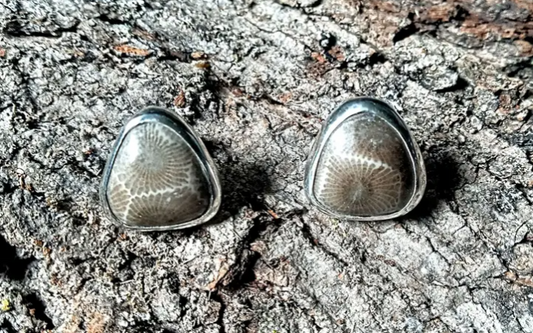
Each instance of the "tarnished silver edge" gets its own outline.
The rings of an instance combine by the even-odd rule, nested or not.
[[[221,185],[217,169],[203,142],[189,124],[178,115],[166,109],[158,107],[147,107],[135,115],[125,124],[120,132],[105,166],[103,177],[100,187],[100,199],[105,214],[113,220],[113,222],[128,229],[142,231],[162,231],[177,230],[199,225],[208,221],[216,215],[221,206],[222,194]],[[183,137],[189,146],[195,153],[202,167],[202,171],[206,177],[208,182],[210,193],[210,204],[208,210],[199,218],[183,223],[166,226],[155,226],[145,227],[128,225],[124,223],[114,215],[110,208],[107,196],[107,187],[109,180],[111,168],[115,161],[117,152],[121,146],[126,135],[135,127],[141,124],[149,122],[160,121],[165,118],[169,121],[164,121],[165,125],[169,126],[178,132],[186,132],[189,137]]]
[[[410,131],[401,117],[390,103],[379,99],[368,97],[360,97],[352,99],[346,101],[336,108],[326,120],[321,130],[315,140],[309,153],[305,172],[304,187],[305,192],[310,202],[314,205],[322,212],[336,218],[357,221],[379,221],[392,219],[407,214],[417,206],[423,197],[427,183],[427,179],[425,167],[421,152]],[[371,102],[383,104],[390,109],[392,115],[399,125],[403,126],[404,133],[400,133],[395,126],[391,126],[399,133],[404,145],[414,150],[414,155],[409,154],[415,175],[415,184],[413,194],[407,204],[400,210],[391,214],[376,216],[356,216],[341,214],[332,211],[322,205],[315,195],[313,189],[319,160],[325,145],[332,133],[347,119],[359,113],[371,111],[363,104]],[[387,119],[383,119],[391,125]]]

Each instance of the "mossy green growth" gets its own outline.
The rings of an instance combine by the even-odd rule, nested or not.
[[[0,307],[0,311],[6,312],[10,310],[11,310],[10,303],[8,299],[3,299],[1,302]]]

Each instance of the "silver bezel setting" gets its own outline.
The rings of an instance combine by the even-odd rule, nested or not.
[[[105,166],[102,182],[100,188],[100,199],[105,213],[116,223],[128,229],[143,231],[165,231],[182,229],[199,225],[204,223],[213,218],[217,213],[220,207],[222,194],[221,185],[216,167],[203,142],[189,124],[178,115],[163,108],[155,107],[148,107],[135,115],[125,124],[120,132]],[[202,169],[202,173],[206,176],[210,195],[210,202],[207,211],[201,216],[193,220],[178,224],[161,226],[134,226],[126,224],[114,215],[109,205],[107,194],[107,188],[111,171],[115,161],[117,153],[121,146],[127,134],[134,128],[138,126],[150,122],[157,122],[166,125],[175,131],[183,138],[199,159]]]
[[[406,214],[415,208],[421,200],[424,194],[427,182],[425,166],[420,149],[414,140],[409,130],[403,120],[394,108],[388,103],[378,99],[367,97],[361,97],[346,101],[337,108],[333,112],[325,121],[321,130],[315,139],[308,157],[305,174],[304,188],[307,196],[311,203],[315,206],[322,212],[336,218],[357,221],[379,221],[392,219]],[[314,184],[316,176],[317,167],[325,145],[331,135],[344,121],[353,116],[363,112],[372,112],[388,123],[399,135],[407,149],[414,171],[414,191],[408,203],[401,209],[391,214],[375,216],[355,216],[342,214],[332,211],[323,205],[316,197],[314,191]]]

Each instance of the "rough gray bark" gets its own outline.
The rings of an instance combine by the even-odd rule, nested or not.
[[[532,3],[527,1],[402,1],[314,0],[158,1],[0,0],[0,193],[1,214],[0,231],[0,332],[359,332],[533,332],[533,175],[532,168],[533,136]],[[429,184],[426,196],[416,211],[404,218],[382,223],[353,223],[327,218],[308,205],[302,191],[303,169],[307,151],[324,118],[344,99],[364,95],[383,97],[398,107],[420,144],[427,164]],[[204,139],[221,171],[225,193],[222,213],[211,225],[179,232],[151,233],[126,232],[103,218],[97,195],[102,169],[120,127],[133,114],[148,105],[166,106],[185,116]]]

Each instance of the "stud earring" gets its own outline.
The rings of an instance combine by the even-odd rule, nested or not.
[[[364,97],[347,101],[335,110],[327,119],[311,150],[305,176],[305,189],[310,202],[323,212],[334,217],[362,221],[374,221],[390,219],[407,214],[419,203],[424,193],[426,184],[426,173],[424,163],[419,148],[399,114],[388,104],[377,99]]]
[[[174,230],[202,224],[216,215],[221,203],[221,186],[215,165],[201,140],[187,123],[178,116],[164,109],[153,107],[149,107],[136,115],[126,123],[119,135],[105,169],[100,193],[102,205],[110,218],[116,222],[128,228],[147,231],[158,230]]]

